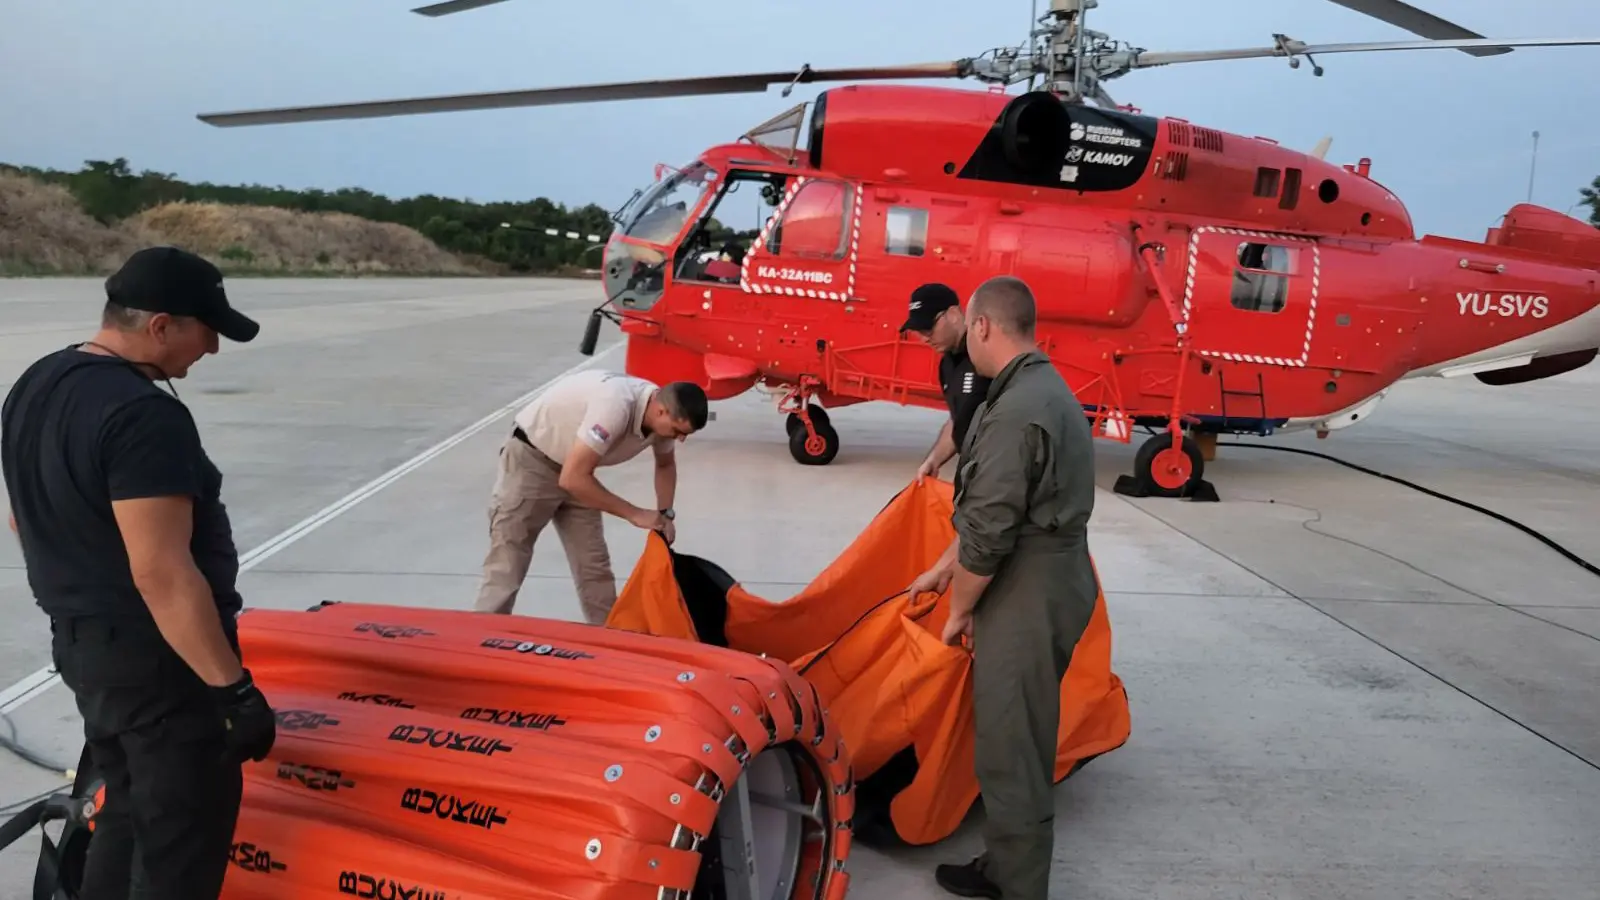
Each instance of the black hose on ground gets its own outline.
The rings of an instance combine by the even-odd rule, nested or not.
[[[1407,487],[1430,496],[1477,512],[1508,525],[1534,538],[1591,574],[1600,576],[1600,567],[1584,559],[1540,532],[1507,516],[1473,503],[1389,474],[1317,451],[1287,446],[1229,441],[1218,441],[1217,446],[1224,446],[1259,449],[1298,454],[1318,458],[1385,480]]]

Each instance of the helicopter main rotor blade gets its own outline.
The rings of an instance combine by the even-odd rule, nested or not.
[[[411,12],[428,17],[440,17],[498,4],[506,0],[447,0],[447,2],[440,2],[412,9]]]
[[[797,71],[586,85],[514,91],[439,96],[356,103],[201,114],[199,120],[221,127],[383,117],[457,111],[468,111],[574,103],[740,93],[762,93],[775,84],[788,85],[826,81],[851,81],[962,77],[971,71],[970,61],[956,61],[888,67],[812,70],[808,65]]]
[[[1328,0],[1333,3],[1411,32],[1421,37],[1437,40],[1483,39],[1483,35],[1398,0]],[[1474,56],[1491,56],[1511,52],[1511,47],[1502,45],[1485,47],[1480,46],[1456,48]]]
[[[1575,46],[1600,44],[1600,38],[1569,38],[1505,39],[1474,39],[1403,42],[1381,42],[1311,45],[1289,40],[1285,46],[1212,51],[1142,52],[1135,54],[1129,68],[1146,68],[1180,63],[1362,52],[1533,46]]]

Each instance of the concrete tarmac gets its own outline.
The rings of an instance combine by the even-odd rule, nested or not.
[[[1225,445],[1207,469],[1221,503],[1126,498],[1109,490],[1137,447],[1101,442],[1092,546],[1105,581],[1115,639],[1114,666],[1130,692],[1134,728],[1128,745],[1092,763],[1057,789],[1055,896],[1123,900],[1239,898],[1569,900],[1595,896],[1600,861],[1600,580],[1530,536],[1484,515],[1319,458]],[[487,425],[257,562],[240,580],[249,604],[299,609],[327,599],[467,608],[486,543],[486,503],[509,414],[492,414],[571,366],[597,284],[548,280],[247,280],[231,285],[238,305],[260,315],[265,330],[252,346],[227,346],[177,384],[220,467],[241,550],[252,550],[401,464],[489,416]],[[681,448],[678,546],[721,564],[758,594],[781,600],[815,577],[909,478],[939,427],[938,413],[877,404],[834,411],[843,449],[830,467],[805,468],[789,460],[781,417],[756,393],[714,405],[719,419]],[[1402,385],[1367,423],[1322,442],[1309,437],[1240,440],[1325,452],[1496,510],[1599,562],[1600,370],[1509,388],[1433,380]],[[33,358],[92,333],[101,296],[94,280],[0,281],[0,382],[9,383]],[[940,896],[931,867],[976,853],[978,815],[940,846],[852,854],[853,896],[888,899]],[[48,630],[28,591],[16,541],[0,538],[0,690],[48,665]],[[27,747],[65,766],[75,763],[82,737],[70,696],[57,684],[8,715]],[[580,619],[559,541],[542,538],[518,613]],[[0,751],[0,810],[62,780]],[[32,835],[0,854],[0,898],[28,897],[38,842]],[[644,537],[624,522],[606,522],[618,581],[627,578]],[[650,468],[643,462],[606,473],[607,484],[630,498],[650,497]],[[620,370],[620,350],[596,364]],[[608,324],[601,350],[618,338]]]

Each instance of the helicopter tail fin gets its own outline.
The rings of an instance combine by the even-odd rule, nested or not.
[[[1485,244],[1492,246],[1500,246],[1538,253],[1600,269],[1600,228],[1568,215],[1536,205],[1523,203],[1514,206],[1507,212],[1500,226],[1490,229]]]

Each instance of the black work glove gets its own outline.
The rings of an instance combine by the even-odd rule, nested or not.
[[[211,688],[226,729],[225,739],[229,761],[242,763],[246,759],[260,761],[266,757],[275,742],[276,732],[275,716],[264,696],[255,685],[247,668],[240,679],[232,685],[220,688]]]

